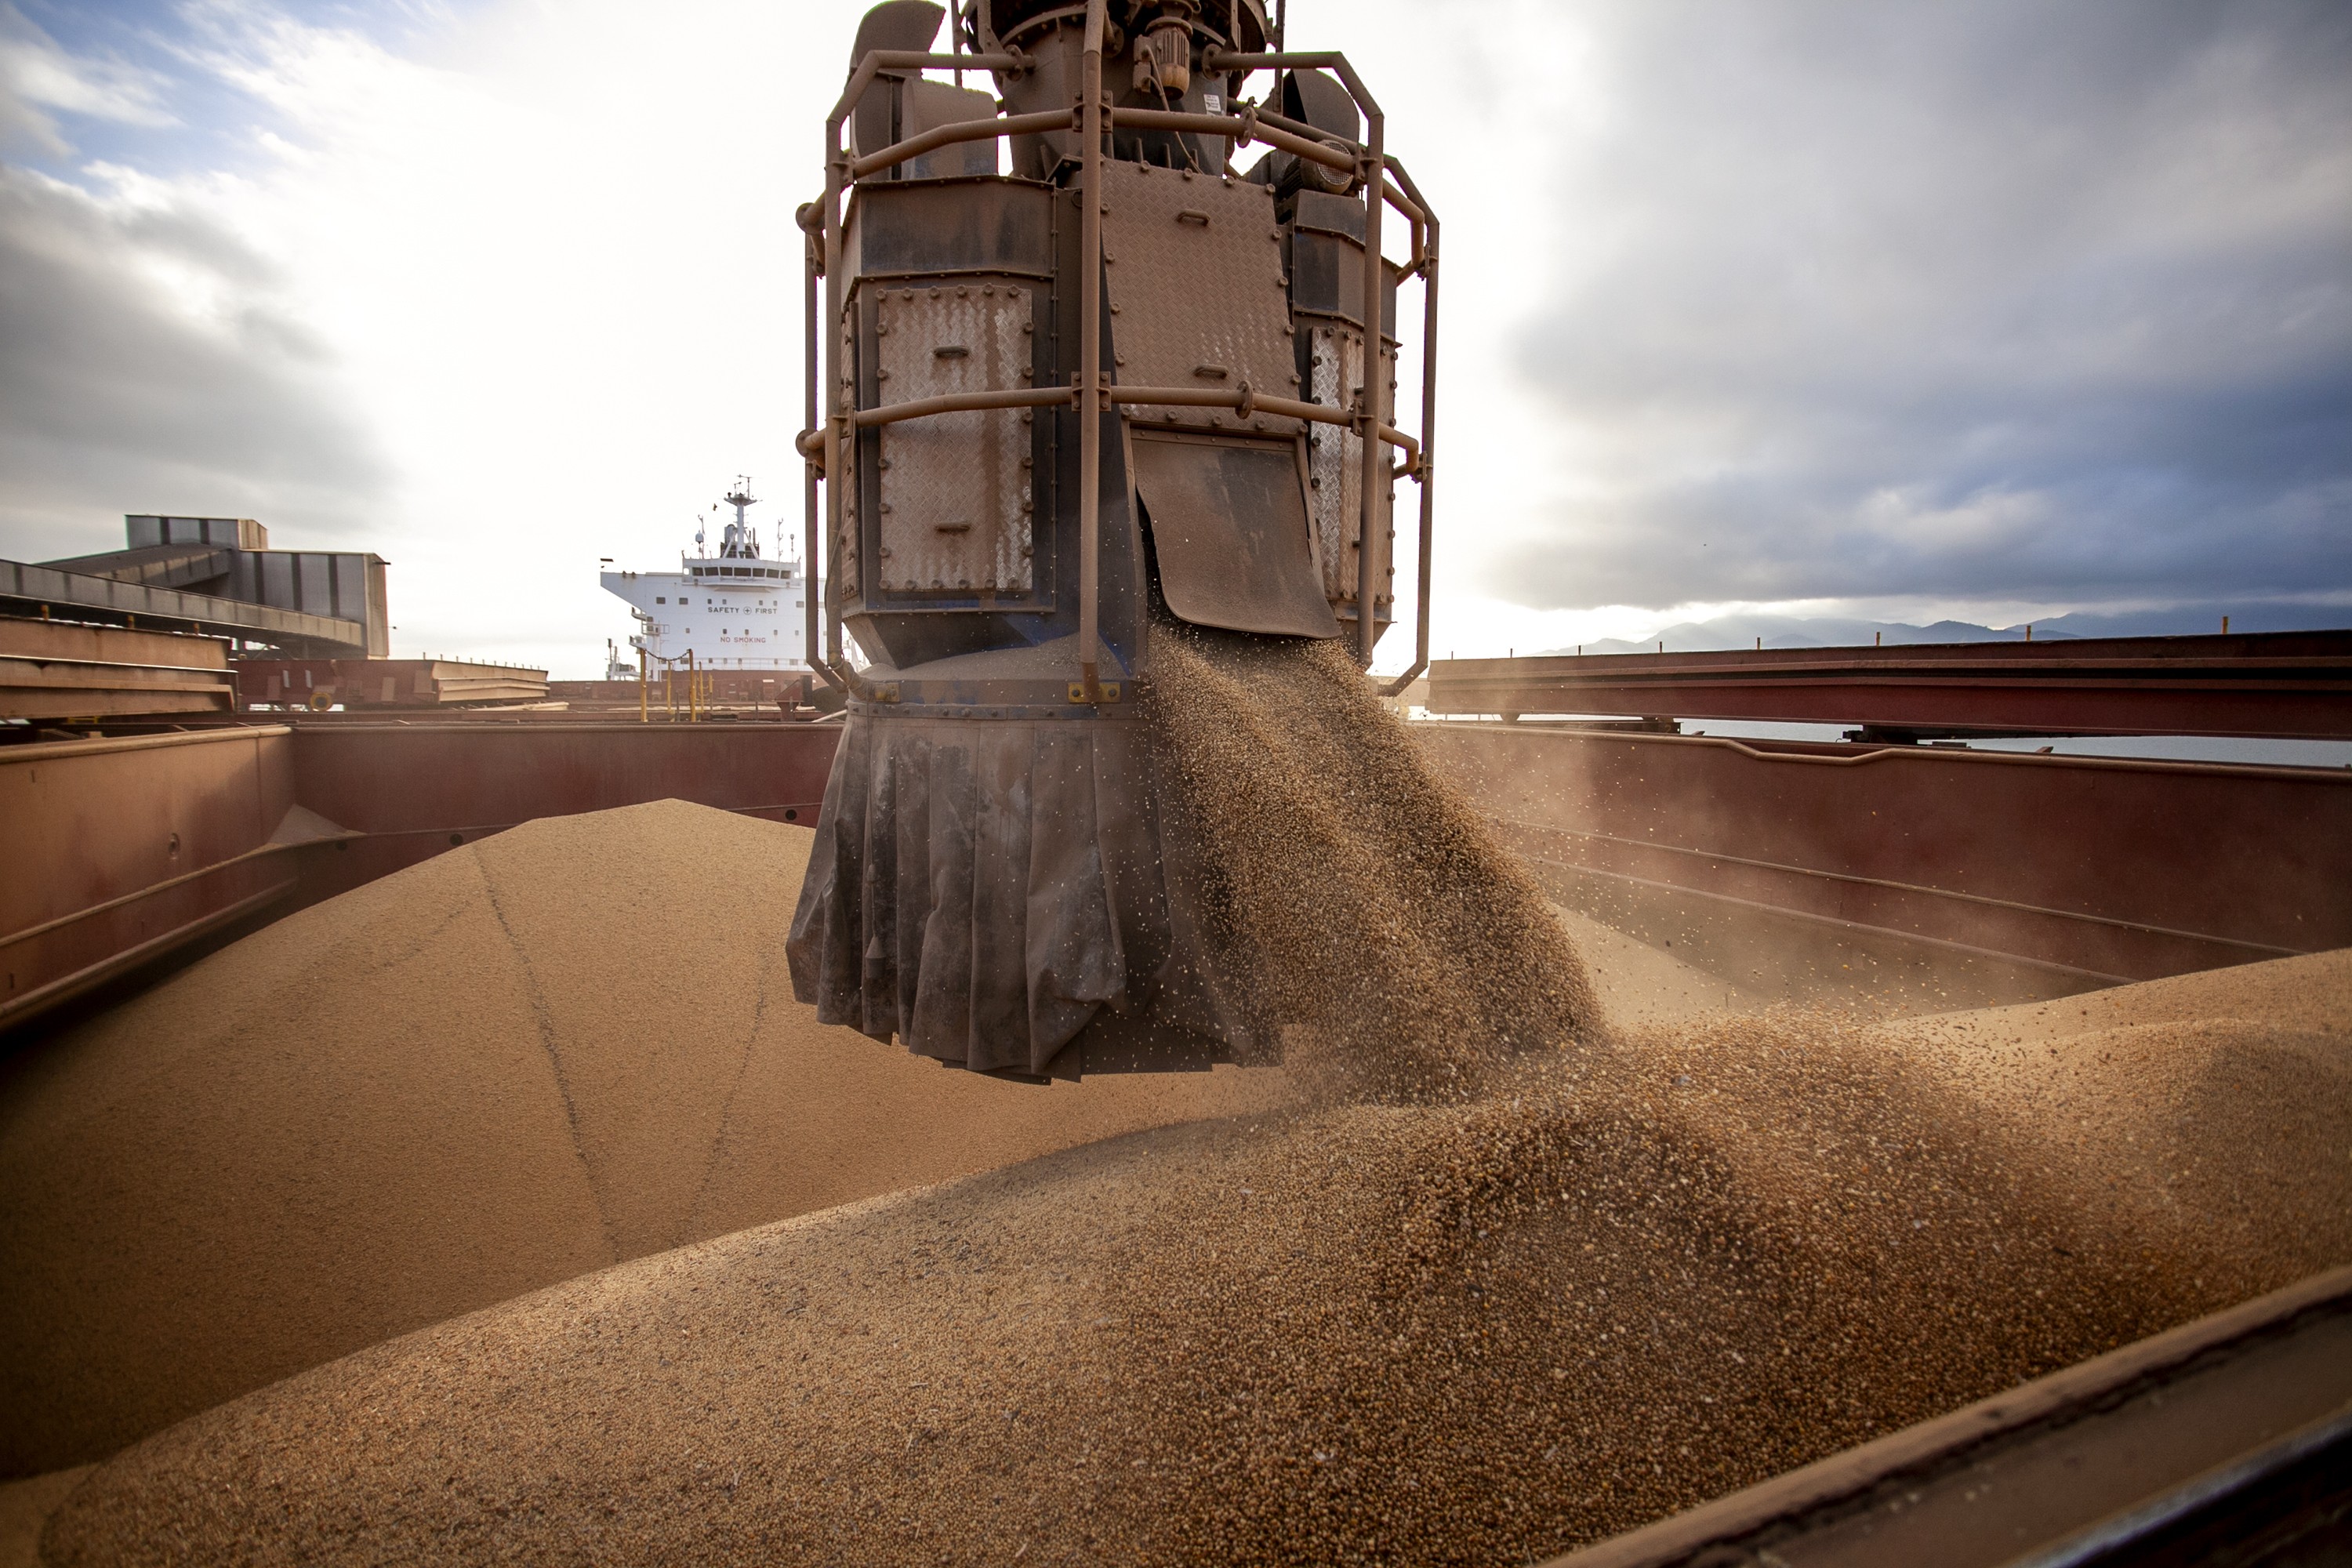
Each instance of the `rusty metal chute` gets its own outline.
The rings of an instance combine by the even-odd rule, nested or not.
[[[1424,379],[1418,438],[1392,425],[1395,289],[1407,277],[1424,284],[1424,336],[1434,325],[1437,220],[1384,146],[1381,114],[1342,55],[1289,55],[1258,0],[965,0],[938,55],[939,7],[897,0],[870,11],[825,134],[825,194],[802,214],[808,238],[807,506],[810,559],[825,563],[823,671],[849,713],[791,945],[796,988],[827,1017],[978,1070],[1029,1076],[1257,1057],[1270,1044],[1234,1011],[1189,928],[1135,711],[1160,617],[1274,637],[1350,638],[1363,664],[1392,616],[1391,493],[1401,475],[1423,486],[1418,670],[1425,660],[1433,379]],[[1381,257],[1382,213],[1392,207],[1410,226],[1408,260]],[[994,95],[960,85],[985,71]]]

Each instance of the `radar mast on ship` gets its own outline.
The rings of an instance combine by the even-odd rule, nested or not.
[[[758,558],[759,552],[756,537],[747,521],[746,514],[749,507],[758,502],[751,493],[748,476],[739,476],[734,487],[723,499],[724,503],[735,508],[736,519],[724,530],[721,554],[722,559]]]

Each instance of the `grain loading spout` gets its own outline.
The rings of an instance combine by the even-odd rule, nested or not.
[[[1392,488],[1401,476],[1421,485],[1417,658],[1395,691],[1426,662],[1438,224],[1402,166],[1384,153],[1381,114],[1341,54],[1290,54],[1259,0],[962,0],[947,54],[931,53],[945,11],[925,0],[887,0],[862,21],[845,91],[826,121],[824,197],[804,209],[808,547],[824,584],[808,606],[811,657],[848,710],[789,948],[796,994],[824,1018],[970,1069],[1026,1079],[1270,1059],[1277,1042],[1204,948],[1182,848],[1162,834],[1161,794],[1138,700],[1152,676],[1151,642],[1178,623],[1273,638],[1347,638],[1364,667],[1391,617]],[[1393,428],[1396,288],[1417,276],[1424,294],[1420,437]],[[1403,266],[1381,254],[1387,209],[1411,230]],[[1273,83],[1264,103],[1239,98],[1253,78]],[[985,71],[997,95],[961,85]]]

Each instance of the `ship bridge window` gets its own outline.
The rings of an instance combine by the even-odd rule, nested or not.
[[[667,600],[664,596],[656,596],[656,604],[666,604]]]

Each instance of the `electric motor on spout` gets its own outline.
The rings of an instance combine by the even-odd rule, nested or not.
[[[948,54],[932,53],[944,10],[923,0],[887,0],[862,21],[845,91],[826,121],[824,196],[806,209],[808,549],[824,570],[822,669],[849,710],[789,947],[796,992],[824,1017],[970,1069],[1030,1079],[1272,1058],[1276,1026],[1221,974],[1203,945],[1183,847],[1163,831],[1162,794],[1137,698],[1150,678],[1152,641],[1181,623],[1259,637],[1348,639],[1364,666],[1393,613],[1391,508],[1398,476],[1421,485],[1418,657],[1398,689],[1425,664],[1438,223],[1400,164],[1385,155],[1381,111],[1341,54],[1289,54],[1259,0],[963,0]],[[1398,283],[1423,285],[1420,437],[1392,426]],[[1410,228],[1407,260],[1383,258],[1383,216],[1393,209]],[[1253,79],[1271,82],[1265,103],[1241,97]],[[959,83],[986,70],[995,95]]]

